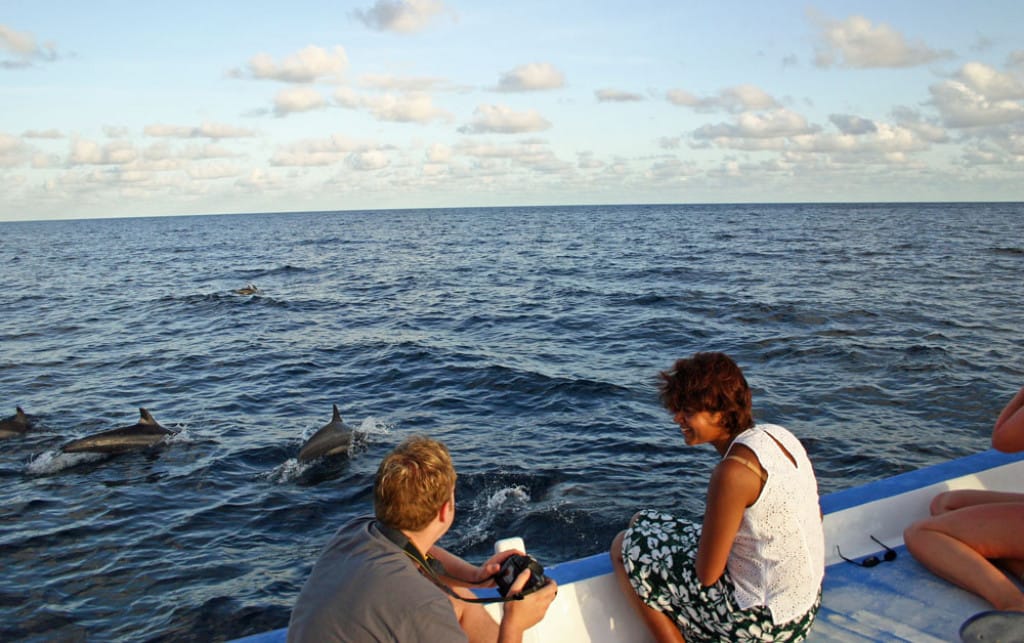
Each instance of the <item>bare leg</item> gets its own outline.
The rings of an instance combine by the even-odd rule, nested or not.
[[[984,504],[1010,502],[1024,502],[1024,494],[973,489],[967,489],[942,492],[933,498],[930,505],[930,515],[938,515],[969,506]]]
[[[656,641],[660,643],[685,643],[682,635],[674,621],[668,616],[644,603],[635,592],[628,578],[621,556],[624,532],[620,532],[614,539],[610,549],[610,555],[615,576],[622,592],[637,614],[641,617]]]
[[[449,596],[459,622],[471,643],[483,642],[492,643],[498,639],[499,631],[499,626],[481,604],[466,603]],[[454,591],[460,595],[469,598],[476,597],[470,589],[459,587],[452,587]]]
[[[1008,502],[1024,502],[1024,494],[1018,493],[971,489],[969,490],[957,490],[940,493],[933,498],[930,507],[930,514],[935,516],[966,507],[975,505]],[[1024,558],[1004,558],[991,561],[1009,573],[1020,582],[1024,582]]]
[[[906,546],[919,562],[937,575],[984,598],[997,609],[1024,611],[1024,593],[991,562],[997,559],[1024,560],[1024,544],[1020,536],[1024,531],[1024,502],[978,504],[940,514],[913,524],[904,533]]]

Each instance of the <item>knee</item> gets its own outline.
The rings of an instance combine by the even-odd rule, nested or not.
[[[953,492],[943,492],[936,495],[930,502],[929,509],[931,515],[940,515],[956,508],[954,501],[955,497]]]
[[[622,567],[623,563],[622,558],[622,545],[625,533],[624,531],[620,531],[614,538],[610,547],[609,554],[613,567]]]

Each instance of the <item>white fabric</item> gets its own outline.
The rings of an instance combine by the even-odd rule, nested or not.
[[[737,443],[745,445],[755,453],[768,478],[757,501],[745,510],[740,527],[727,562],[728,571],[735,585],[735,598],[742,609],[760,605],[768,606],[775,624],[785,623],[805,613],[815,603],[824,575],[824,539],[816,481],[811,464],[801,443],[788,430],[776,425],[764,424],[745,431],[735,439],[729,450]],[[783,445],[796,462],[796,467],[779,445]]]

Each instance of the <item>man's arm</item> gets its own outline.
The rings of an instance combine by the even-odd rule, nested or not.
[[[523,639],[523,633],[541,621],[557,594],[557,585],[554,580],[549,579],[548,583],[543,587],[527,595],[521,600],[504,602],[504,613],[499,629],[498,643],[521,643]],[[528,568],[522,572],[510,588],[510,594],[518,593],[524,588],[530,576]]]
[[[434,545],[428,550],[429,555],[441,562],[444,566],[446,571],[446,579],[454,586],[494,586],[493,576],[498,573],[502,562],[511,555],[524,553],[517,550],[506,550],[495,555],[481,566],[476,566],[449,552],[438,545]]]

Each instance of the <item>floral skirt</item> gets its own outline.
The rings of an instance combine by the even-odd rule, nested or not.
[[[820,605],[820,592],[814,605],[803,615],[785,623],[774,625],[769,608],[763,605],[741,610],[734,600],[734,585],[727,570],[715,584],[705,588],[697,577],[695,562],[702,526],[660,512],[648,510],[640,513],[634,523],[625,533],[622,552],[624,564],[632,586],[643,602],[673,619],[688,643],[699,641],[800,641],[806,638]]]

